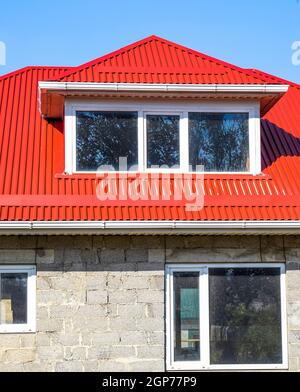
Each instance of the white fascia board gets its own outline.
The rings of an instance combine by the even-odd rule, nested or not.
[[[167,92],[191,92],[214,93],[266,93],[281,94],[287,92],[289,85],[245,84],[167,84],[155,84],[133,83],[96,83],[74,82],[39,82],[39,90],[44,89],[50,91],[52,90],[65,92],[70,91],[112,91],[116,92],[129,91]]]

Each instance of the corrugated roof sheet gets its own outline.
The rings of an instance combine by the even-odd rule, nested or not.
[[[66,73],[59,78],[60,81],[77,82],[88,82],[151,83],[184,84],[256,84],[264,83],[276,84],[280,82],[270,82],[256,73],[241,68],[206,55],[191,49],[153,35],[137,42],[66,72]]]
[[[288,93],[262,118],[262,156],[263,172],[260,176],[240,175],[208,175],[204,179],[205,205],[201,211],[187,211],[183,204],[162,201],[151,203],[132,202],[121,205],[106,202],[101,204],[95,198],[96,180],[94,175],[64,175],[64,125],[62,121],[47,121],[41,117],[38,108],[38,81],[55,80],[101,82],[186,83],[256,83],[287,84],[283,80],[256,70],[245,70],[153,36],[89,63],[76,68],[62,67],[28,67],[0,77],[0,221],[103,220],[300,220],[300,87],[292,82]]]

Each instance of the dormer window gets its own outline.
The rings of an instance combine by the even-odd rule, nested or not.
[[[259,103],[254,102],[244,103],[208,103],[148,102],[115,101],[81,102],[66,100],[66,173],[73,173],[118,171],[123,172],[197,172],[201,170],[207,173],[238,173],[259,174],[261,169],[260,156],[260,118]]]

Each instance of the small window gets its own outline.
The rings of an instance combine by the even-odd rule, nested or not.
[[[179,168],[180,164],[179,135],[180,116],[176,115],[163,115],[147,115],[146,118],[147,146],[147,168],[166,168],[170,169]]]
[[[174,266],[167,269],[168,287],[171,292],[167,293],[169,314],[167,329],[169,346],[168,351],[169,369],[188,369],[192,370],[201,369],[261,369],[282,368],[286,367],[287,360],[284,297],[284,265],[253,266],[237,266],[212,265],[210,266]]]
[[[191,167],[195,171],[197,165],[204,165],[204,172],[248,172],[250,168],[249,143],[249,117],[248,113],[189,113],[189,158]]]
[[[4,333],[19,332],[34,332],[35,328],[35,268],[31,267],[24,267],[20,268],[14,267],[0,267],[0,332]]]
[[[119,170],[120,160],[126,158],[127,163],[123,170],[137,170],[138,158],[138,151],[137,142],[138,134],[137,127],[138,117],[137,112],[119,112],[77,111],[76,119],[77,123],[76,152],[76,171],[96,171],[101,166],[104,171]]]

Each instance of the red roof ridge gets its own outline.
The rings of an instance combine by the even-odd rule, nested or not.
[[[115,51],[109,53],[98,58],[78,66],[74,68],[70,71],[67,71],[59,77],[59,80],[72,75],[78,71],[88,67],[104,61],[112,57],[123,53],[129,50],[142,45],[153,40],[157,40],[158,41],[174,47],[209,61],[225,67],[236,71],[259,80],[260,78],[253,72],[244,68],[242,68],[211,56],[205,54],[187,47],[161,37],[155,35],[151,35],[147,37],[135,42],[125,46]]]

